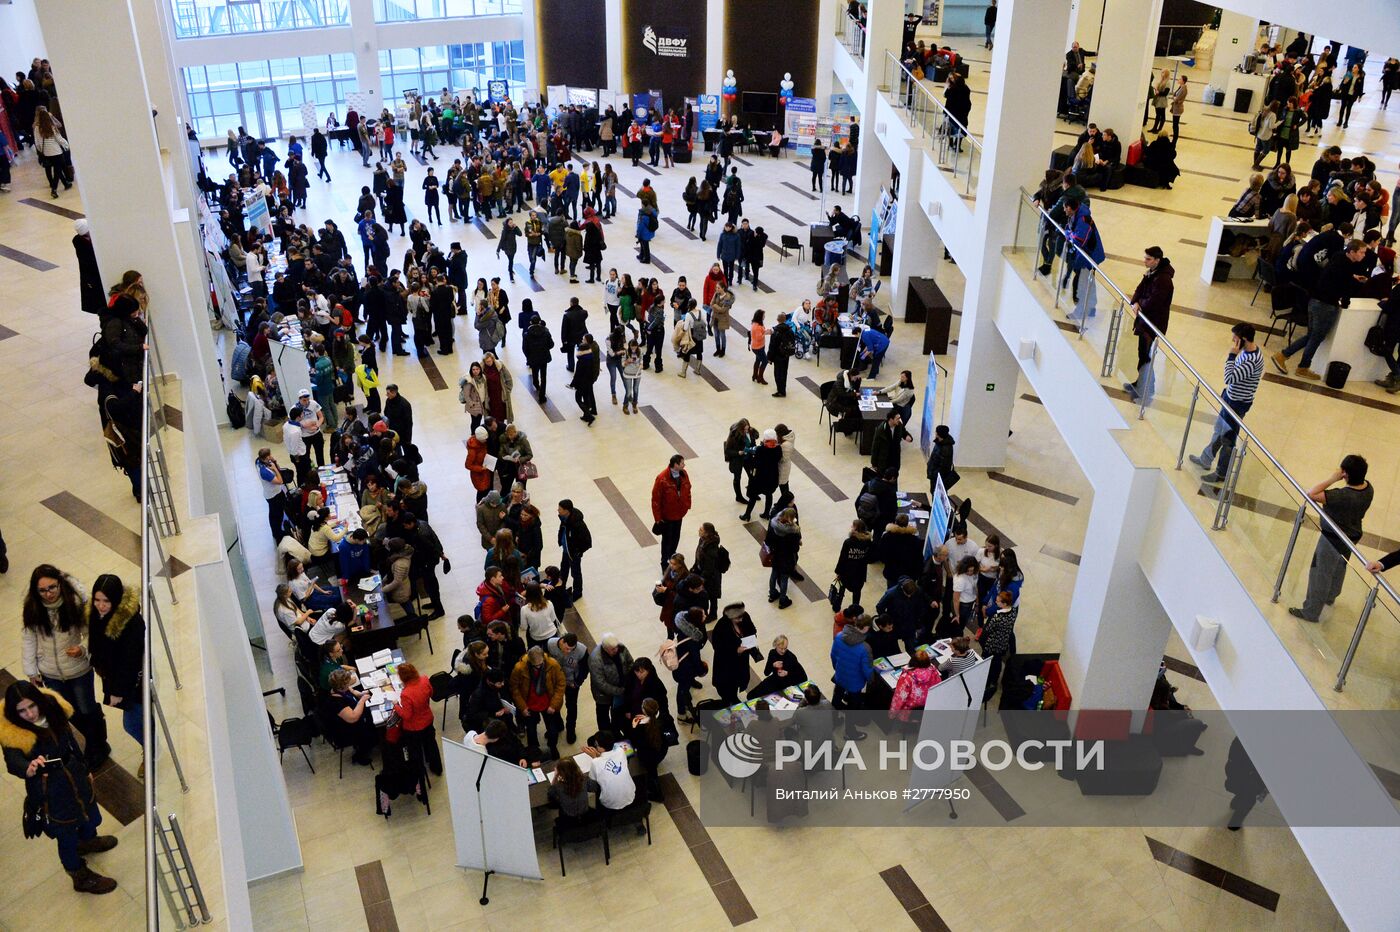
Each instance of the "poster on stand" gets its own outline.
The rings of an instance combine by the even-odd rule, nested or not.
[[[920,429],[920,446],[926,462],[933,449],[937,393],[938,365],[934,354],[929,352],[928,359]]]
[[[881,239],[881,213],[878,207],[872,208],[868,240],[868,265],[873,269],[879,269],[879,250]]]
[[[300,114],[304,131],[309,136],[318,125],[316,103],[313,101],[305,101],[300,106]]]
[[[947,540],[953,512],[952,503],[946,491],[941,477],[937,477],[934,482],[933,493],[930,499],[930,516],[924,544],[924,555],[925,561],[932,556],[935,548]]]
[[[509,85],[507,81],[497,79],[488,81],[487,89],[488,91],[488,100],[495,102],[504,102],[509,100]]]
[[[718,124],[720,99],[718,95],[704,94],[697,97],[698,130],[702,133],[708,129],[714,129]]]

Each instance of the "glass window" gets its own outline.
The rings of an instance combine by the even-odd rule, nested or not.
[[[222,136],[231,128],[236,128],[245,117],[240,108],[240,89],[275,87],[275,100],[283,131],[300,134],[302,127],[300,105],[305,101],[314,101],[318,106],[318,123],[331,112],[343,113],[348,95],[357,88],[352,54],[337,57],[339,64],[349,66],[332,80],[332,57],[324,55],[263,61],[228,63],[183,69],[189,108],[196,131],[201,137]]]
[[[270,76],[269,61],[262,61],[242,62],[237,64],[237,69],[241,85],[245,87],[252,86],[265,85],[270,82]]]
[[[521,6],[522,0],[374,0],[374,11],[376,23],[393,22],[408,20],[424,20],[522,13]]]
[[[176,38],[191,38],[204,36],[288,30],[348,25],[350,21],[348,0],[171,0]]]

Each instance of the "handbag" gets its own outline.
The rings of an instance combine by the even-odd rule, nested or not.
[[[538,468],[533,461],[527,461],[520,464],[517,469],[517,479],[524,481],[538,478],[539,474]]]
[[[767,543],[763,543],[760,548],[759,555],[761,565],[765,568],[771,568],[773,564],[773,560],[771,551]]]
[[[835,578],[831,583],[828,589],[828,600],[832,608],[833,612],[840,611],[845,592],[845,590],[839,578]]]
[[[24,800],[22,811],[22,824],[23,834],[26,839],[38,837],[46,832],[48,825],[48,814],[43,795],[28,795]],[[43,775],[42,779],[46,793],[47,775]]]

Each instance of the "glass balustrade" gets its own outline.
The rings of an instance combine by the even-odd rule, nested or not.
[[[903,112],[913,128],[928,145],[930,154],[941,171],[949,175],[956,191],[968,201],[975,200],[982,153],[981,143],[969,131],[968,127],[951,116],[942,102],[935,95],[934,86],[917,77],[892,53],[887,50],[883,69],[881,89],[895,108]]]

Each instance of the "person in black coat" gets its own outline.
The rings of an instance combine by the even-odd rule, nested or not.
[[[510,715],[505,705],[504,691],[505,683],[505,674],[499,667],[491,667],[486,670],[479,683],[465,699],[460,716],[464,730],[484,731],[489,721],[498,720],[510,725]]]
[[[145,624],[141,614],[139,589],[125,586],[119,577],[104,573],[96,580],[88,607],[89,651],[93,668],[102,680],[104,704],[122,710],[123,729],[139,743],[144,742],[142,676],[144,665]]]
[[[536,314],[531,321],[522,338],[522,348],[530,370],[531,380],[536,392],[538,403],[543,404],[546,399],[547,369],[555,343],[543,318]]]
[[[118,844],[115,836],[98,836],[96,831],[102,820],[86,759],[70,723],[72,706],[57,693],[20,680],[8,686],[0,713],[0,742],[7,771],[26,782],[26,798],[37,800],[48,820],[44,833],[57,842],[60,860],[72,879],[77,892],[104,894],[116,889],[116,881],[91,871],[83,856],[110,850]]]
[[[567,584],[569,576],[573,575],[572,596],[575,600],[583,597],[583,579],[581,569],[581,558],[593,545],[592,537],[581,510],[575,507],[571,499],[561,499],[558,504],[558,515],[560,522],[557,539],[561,549],[560,568],[560,586]]]
[[[927,462],[926,474],[929,481],[931,494],[936,491],[937,480],[941,478],[945,492],[953,487],[960,478],[954,467],[954,451],[955,441],[946,425],[936,425],[933,447]]]
[[[455,299],[453,287],[441,279],[431,291],[429,305],[433,323],[433,331],[439,342],[438,355],[451,355],[453,350],[454,334]]]
[[[765,497],[765,506],[760,516],[765,520],[771,517],[773,493],[778,488],[779,470],[782,454],[775,431],[770,429],[763,432],[761,442],[754,451],[753,470],[749,478],[746,510],[741,517],[741,521],[749,521],[754,507],[759,497]]]
[[[811,150],[809,158],[811,177],[811,190],[815,192],[822,192],[824,188],[824,174],[827,163],[827,150],[822,144],[820,139],[817,139]]]
[[[772,648],[768,653],[763,672],[764,679],[747,693],[747,699],[761,698],[776,693],[780,693],[789,686],[798,686],[807,680],[808,676],[801,662],[789,648],[787,636],[780,635],[773,640]]]
[[[712,680],[721,700],[728,706],[738,702],[739,691],[747,689],[751,678],[751,663],[762,658],[761,652],[755,647],[744,648],[740,645],[742,640],[756,635],[756,629],[742,602],[726,605],[711,635],[714,652]]]
[[[870,526],[873,546],[878,546],[888,524],[894,520],[898,510],[897,501],[897,473],[888,470],[871,478],[864,486],[861,495],[868,491],[875,498],[878,509],[878,516]]]
[[[884,564],[883,576],[891,586],[902,577],[917,578],[922,568],[923,541],[919,538],[916,527],[911,524],[907,514],[900,514],[887,526],[876,549],[877,556]]]
[[[843,542],[835,569],[835,574],[843,589],[842,602],[848,594],[854,604],[859,604],[860,596],[868,577],[868,565],[873,555],[873,548],[871,535],[864,521],[856,518],[852,523],[849,535]]]
[[[960,151],[962,134],[968,127],[971,108],[971,92],[961,74],[954,72],[949,74],[945,94],[945,105],[949,114],[959,125],[949,126],[949,136],[955,151]]]
[[[572,346],[568,347],[575,363],[573,383],[576,402],[582,413],[581,419],[591,426],[597,415],[597,410],[594,387],[600,372],[598,347],[590,334],[584,333],[579,341],[576,356]]]
[[[903,425],[903,420],[898,412],[892,411],[887,416],[884,423],[875,429],[871,451],[871,466],[877,473],[887,474],[892,470],[897,477],[900,467],[902,449],[900,444],[912,442],[912,437]]]
[[[412,405],[399,393],[397,384],[388,384],[386,388],[386,399],[383,406],[383,414],[392,430],[398,434],[402,447],[407,448],[412,445],[413,423]]]
[[[75,234],[72,241],[79,268],[80,307],[84,312],[101,315],[105,313],[107,307],[102,280],[91,239],[89,223],[85,218],[74,221]]]
[[[654,700],[663,712],[669,715],[669,697],[664,683],[657,674],[655,667],[651,659],[646,656],[634,659],[630,673],[623,682],[625,718],[629,723],[634,717],[642,714],[642,705],[647,700]]]
[[[328,145],[327,138],[319,127],[314,129],[310,142],[310,149],[312,157],[317,163],[318,167],[317,177],[329,182],[331,178],[324,164],[328,153]]]

